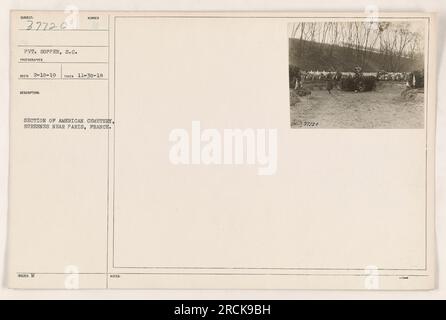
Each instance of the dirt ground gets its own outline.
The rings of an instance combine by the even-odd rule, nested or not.
[[[313,88],[311,95],[298,97],[292,89],[290,95],[290,116],[292,128],[424,128],[424,94],[422,90],[411,90],[409,94],[401,94],[405,89],[405,84],[397,82],[378,82],[375,91],[358,93],[341,91],[336,89],[330,94],[323,88]]]

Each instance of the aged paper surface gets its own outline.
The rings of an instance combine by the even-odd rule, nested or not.
[[[434,202],[435,76],[435,16],[430,14],[396,13],[374,16],[352,13],[201,13],[12,11],[11,16],[11,116],[9,242],[9,287],[14,288],[231,288],[318,289],[431,289],[435,287]]]

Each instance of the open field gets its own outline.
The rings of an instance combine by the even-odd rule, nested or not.
[[[411,90],[410,94],[401,95],[406,85],[402,82],[378,82],[376,90],[362,93],[348,92],[335,89],[330,94],[321,86],[304,85],[312,89],[311,95],[299,97],[295,94],[294,90],[290,88],[290,112],[291,128],[406,128],[424,128],[424,95],[423,90]]]

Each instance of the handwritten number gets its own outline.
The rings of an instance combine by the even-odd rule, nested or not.
[[[28,25],[26,26],[26,30],[32,30],[33,25],[33,21],[31,20],[26,21],[28,22]]]

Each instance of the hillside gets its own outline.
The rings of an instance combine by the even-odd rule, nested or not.
[[[328,70],[335,68],[341,71],[351,71],[356,64],[362,66],[364,72],[375,72],[381,70],[397,72],[410,72],[414,70],[423,68],[423,60],[421,56],[417,59],[399,58],[395,56],[385,55],[375,52],[360,50],[358,51],[353,48],[339,46],[319,43],[290,38],[289,41],[289,63],[299,67],[304,70]]]

